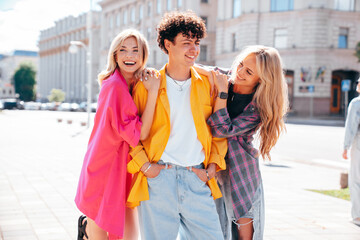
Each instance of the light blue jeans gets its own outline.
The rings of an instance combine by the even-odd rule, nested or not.
[[[215,204],[209,188],[204,182],[200,180],[196,174],[184,167],[173,165],[171,169],[162,169],[156,178],[148,178],[149,195],[150,199],[142,202],[138,208],[141,237],[142,240],[175,240],[179,233],[180,239],[197,240],[195,239],[218,240],[223,239],[221,227]],[[199,168],[203,168],[202,164],[194,167]],[[160,160],[159,164],[164,164]]]
[[[230,179],[228,173],[228,169],[220,172],[217,174],[218,179],[220,188],[224,198],[222,198],[215,200],[216,205],[220,220],[225,240],[238,240],[238,233],[237,228],[241,228],[240,224],[236,223],[237,220],[234,213],[233,208],[231,193],[231,186]],[[252,220],[253,228],[254,229],[253,240],[262,240],[263,236],[265,220],[264,196],[262,182],[261,182],[256,192],[254,197],[254,201],[252,207],[249,211],[243,218],[251,218]]]

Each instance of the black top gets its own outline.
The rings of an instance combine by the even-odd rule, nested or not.
[[[247,94],[239,94],[234,92],[233,89],[233,84],[230,83],[229,86],[227,104],[227,108],[230,118],[232,119],[236,117],[243,112],[246,106],[252,101],[254,94],[255,93]]]

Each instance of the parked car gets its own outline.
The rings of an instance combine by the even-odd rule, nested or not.
[[[71,106],[70,103],[62,103],[58,106],[57,110],[60,111],[70,111],[71,110]]]
[[[24,109],[27,110],[40,110],[41,106],[41,103],[39,102],[25,102],[24,105]]]
[[[97,108],[97,102],[93,103],[91,105],[91,110],[92,112],[96,112]]]
[[[81,102],[79,105],[79,111],[81,111],[86,112],[87,110],[87,102]]]
[[[18,109],[18,107],[19,103],[17,99],[13,98],[9,98],[11,99],[5,99],[2,101],[3,105],[3,109]]]

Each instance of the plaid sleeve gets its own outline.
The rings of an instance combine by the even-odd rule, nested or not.
[[[225,138],[241,135],[243,135],[257,127],[260,122],[260,114],[256,111],[244,112],[237,117],[231,120],[226,108],[222,108],[211,115],[207,121],[208,124],[211,128],[212,133],[214,137],[218,137]]]

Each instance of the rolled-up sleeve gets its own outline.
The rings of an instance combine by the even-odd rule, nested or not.
[[[351,146],[359,129],[360,119],[360,100],[356,98],[356,100],[351,102],[349,105],[348,113],[345,125],[344,148],[345,149],[349,149]]]
[[[246,114],[242,114],[232,120],[230,117],[226,108],[222,108],[217,111],[210,116],[207,122],[211,129],[213,136],[221,138],[227,138],[231,137],[245,134],[258,126],[260,122],[260,117],[258,113],[250,114],[252,115]]]

